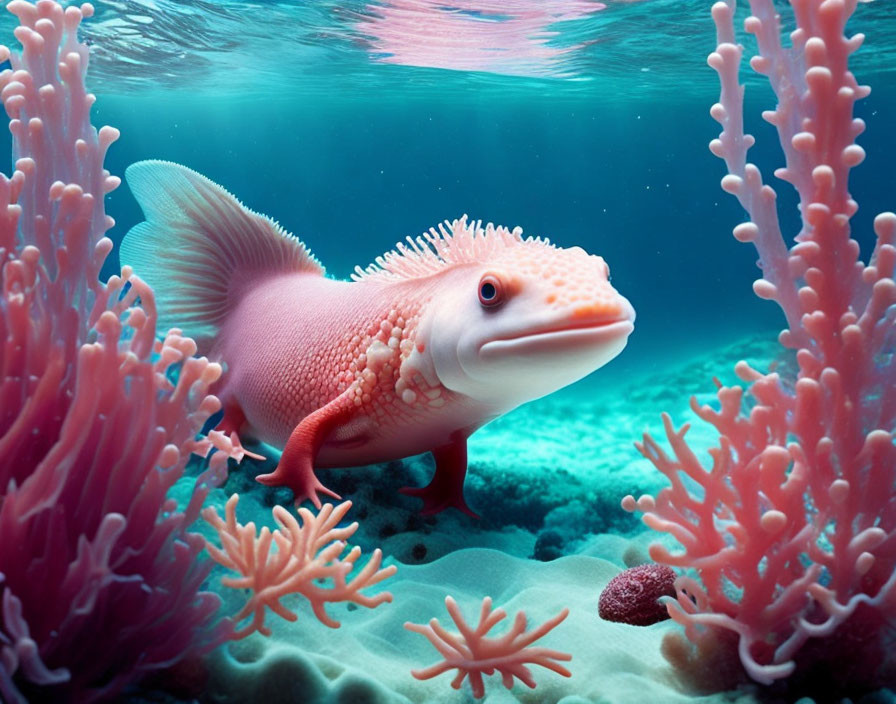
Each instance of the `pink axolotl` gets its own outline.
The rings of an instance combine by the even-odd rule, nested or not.
[[[539,238],[523,238],[520,230],[468,222],[465,217],[401,244],[347,281],[331,279],[303,243],[269,219],[247,209],[227,191],[197,173],[173,163],[150,161],[132,165],[125,175],[147,219],[127,233],[120,256],[155,288],[161,325],[182,328],[197,339],[201,352],[224,362],[227,369],[216,391],[225,407],[224,429],[244,432],[284,449],[275,472],[257,477],[264,484],[290,486],[298,502],[309,499],[319,507],[319,493],[337,497],[316,478],[314,468],[364,465],[432,451],[436,464],[435,476],[426,488],[403,490],[424,500],[424,512],[433,513],[452,506],[471,514],[463,498],[467,439],[477,428],[516,407],[580,379],[618,355],[633,329],[634,310],[610,284],[606,262],[577,247],[563,249]]]

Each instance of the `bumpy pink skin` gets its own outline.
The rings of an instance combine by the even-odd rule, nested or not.
[[[675,574],[668,566],[655,564],[646,564],[626,569],[611,580],[600,594],[598,605],[598,613],[604,620],[639,626],[647,626],[668,619],[669,615],[667,609],[659,600],[663,596],[675,597],[676,593],[674,586]]]
[[[240,298],[238,307],[222,327],[220,338],[211,355],[226,361],[231,373],[218,391],[223,400],[237,402],[246,417],[245,431],[281,448],[300,421],[354,385],[358,388],[359,411],[353,420],[333,431],[319,450],[315,464],[321,467],[340,467],[372,463],[420,453],[450,442],[451,434],[459,428],[474,429],[491,411],[436,384],[421,382],[412,387],[416,397],[413,403],[405,403],[396,391],[402,361],[413,349],[418,313],[427,293],[417,285],[393,286],[374,283],[359,284],[304,274],[291,274],[256,283]],[[373,362],[367,354],[376,341],[382,357]]]
[[[467,435],[508,408],[499,397],[492,402],[447,389],[436,377],[428,380],[408,361],[415,350],[426,352],[427,344],[418,333],[419,316],[430,300],[440,295],[438,288],[451,285],[450,273],[426,282],[343,282],[317,276],[299,274],[280,277],[249,289],[223,328],[213,354],[226,361],[233,373],[219,389],[223,400],[237,400],[246,417],[249,432],[275,445],[284,446],[298,422],[351,387],[357,388],[356,414],[327,437],[317,456],[316,465],[323,467],[360,465],[413,455],[450,443],[457,430]],[[621,298],[601,310],[597,315],[629,315]],[[569,325],[578,321],[570,311]]]
[[[344,467],[394,459],[436,450],[437,477],[427,490],[412,490],[431,512],[452,506],[468,512],[460,491],[466,466],[465,439],[480,426],[516,406],[578,379],[615,356],[625,344],[635,316],[630,305],[609,283],[606,263],[578,248],[560,249],[541,241],[522,239],[518,231],[467,224],[464,218],[442,234],[440,257],[395,251],[351,282],[333,280],[315,273],[277,273],[234,284],[229,297],[235,305],[222,324],[211,356],[225,361],[229,370],[218,392],[224,403],[244,425],[232,427],[287,449],[276,472],[259,478],[265,483],[290,485],[299,501],[307,497],[318,503],[317,492],[331,493],[310,476],[310,463],[322,467]],[[495,271],[508,301],[494,312],[483,311],[477,297],[480,277]],[[327,430],[303,430],[316,412]]]
[[[591,373],[620,353],[633,329],[633,307],[609,284],[609,269],[603,259],[576,247],[563,249],[539,238],[522,238],[522,231],[459,219],[400,243],[365,270],[357,268],[352,281],[331,280],[304,244],[266,217],[249,210],[219,185],[181,165],[151,160],[131,165],[125,175],[147,218],[131,230],[122,243],[122,260],[137,265],[157,291],[162,318],[200,336],[211,356],[226,363],[227,371],[217,390],[225,406],[224,429],[246,432],[285,449],[275,472],[258,477],[265,484],[290,486],[299,502],[307,498],[320,505],[319,493],[336,496],[315,477],[313,467],[360,465],[433,450],[437,472],[429,486],[407,492],[424,500],[424,511],[435,512],[451,506],[470,513],[462,497],[467,437],[481,425],[529,400],[548,394]]]

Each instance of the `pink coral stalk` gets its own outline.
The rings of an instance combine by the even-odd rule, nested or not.
[[[268,636],[272,632],[265,624],[266,609],[289,621],[296,621],[297,615],[282,605],[281,598],[298,593],[309,601],[316,617],[325,625],[335,628],[341,626],[325,610],[326,603],[349,602],[371,608],[393,600],[390,592],[381,592],[373,596],[361,594],[361,590],[375,585],[394,574],[397,568],[394,564],[381,569],[382,552],[377,548],[364,567],[349,579],[362,550],[355,545],[345,556],[346,542],[358,528],[358,523],[337,527],[352,505],[349,500],[338,505],[324,504],[317,515],[304,508],[297,509],[302,523],[283,507],[275,506],[272,513],[280,528],[273,531],[264,526],[257,535],[255,523],[239,524],[235,516],[239,495],[233,494],[226,504],[224,521],[212,507],[203,510],[202,515],[218,532],[223,548],[207,543],[206,547],[215,561],[242,576],[222,578],[222,584],[235,589],[249,589],[252,595],[234,619],[239,623],[251,616],[251,621],[233,633],[233,638],[243,638],[256,631]]]
[[[223,479],[228,455],[239,455],[239,446],[221,435],[197,439],[196,433],[221,404],[206,392],[222,369],[195,356],[196,344],[175,330],[157,341],[154,294],[128,267],[104,284],[97,277],[113,243],[102,235],[114,223],[104,213],[103,197],[120,183],[102,167],[106,150],[118,135],[117,129],[92,127],[89,112],[95,98],[84,88],[89,49],[76,38],[80,22],[94,11],[89,4],[64,8],[53,0],[13,1],[7,7],[21,22],[14,34],[22,44],[22,56],[0,50],[13,66],[0,75],[0,93],[12,130],[15,172],[0,179],[0,425],[0,700],[17,703],[32,700],[91,702],[112,697],[150,671],[167,668],[188,654],[202,652],[225,640],[230,624],[217,618],[218,597],[200,590],[211,565],[199,558],[204,545],[200,535],[188,531],[208,490]],[[207,452],[219,448],[195,483],[187,506],[181,508],[167,494],[182,475],[191,451]]]
[[[460,634],[456,635],[445,630],[435,617],[427,624],[404,623],[405,628],[425,636],[445,659],[441,662],[424,669],[412,671],[412,675],[419,680],[430,679],[452,669],[459,670],[451,684],[454,689],[459,689],[465,680],[469,678],[474,698],[484,697],[484,676],[499,672],[505,688],[512,689],[515,677],[532,689],[536,684],[527,665],[532,664],[544,667],[566,677],[572,676],[570,672],[556,661],[571,661],[571,655],[542,647],[529,646],[552,630],[567,617],[570,610],[566,609],[533,630],[526,632],[527,620],[524,612],[518,612],[510,631],[499,637],[486,637],[493,627],[508,616],[503,609],[493,609],[490,596],[483,599],[478,625],[474,629],[467,624],[455,600],[449,596],[445,600],[446,607]]]
[[[712,464],[706,469],[685,441],[688,425],[676,431],[669,416],[662,417],[672,456],[648,435],[638,447],[671,482],[657,497],[625,498],[624,508],[643,511],[645,524],[675,537],[683,549],[676,553],[656,544],[650,552],[655,561],[690,571],[676,581],[678,599],[668,605],[671,617],[684,624],[691,640],[700,641],[709,626],[735,632],[741,661],[751,678],[767,684],[794,673],[797,654],[810,637],[829,637],[863,605],[882,622],[896,617],[896,450],[892,437],[896,420],[896,281],[896,215],[884,212],[875,219],[876,246],[869,265],[862,263],[848,223],[858,207],[848,191],[848,171],[863,160],[865,152],[853,140],[865,129],[862,120],[853,117],[853,104],[870,92],[848,70],[848,57],[861,45],[864,36],[844,37],[845,26],[857,0],[792,0],[797,27],[790,35],[793,47],[782,47],[780,21],[771,0],[753,0],[745,28],[758,38],[759,53],[749,64],[769,79],[779,106],[762,116],[777,128],[786,164],[774,173],[798,191],[803,228],[788,249],[779,226],[775,192],[745,155],[755,140],[743,129],[743,87],[737,84],[742,48],[736,42],[733,20],[735,3],[731,0],[713,5],[719,44],[708,60],[721,79],[721,99],[710,112],[724,129],[709,147],[728,167],[721,187],[738,198],[751,219],[735,228],[734,237],[757,247],[763,277],[754,284],[756,295],[779,303],[789,326],[779,335],[782,346],[794,350],[797,372],[760,373],[741,361],[735,371],[748,386],[749,404],[741,387],[719,387],[717,408],[690,403],[695,413],[719,432],[719,445],[710,452]],[[881,657],[881,643],[869,642],[866,659]]]

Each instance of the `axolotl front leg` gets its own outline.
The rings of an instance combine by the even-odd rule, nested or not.
[[[314,473],[314,462],[321,447],[329,434],[338,427],[348,422],[357,409],[354,403],[356,391],[355,385],[351,385],[336,398],[307,416],[298,424],[292,432],[283,451],[280,461],[274,472],[256,477],[259,482],[269,486],[287,486],[294,492],[296,505],[301,504],[306,499],[310,499],[317,509],[321,507],[319,493],[338,499],[342,498],[321,483]]]
[[[259,482],[269,486],[287,486],[294,492],[296,505],[309,498],[318,509],[321,505],[320,493],[340,500],[339,495],[323,485],[314,473],[314,462],[320,448],[330,433],[340,426],[349,422],[357,408],[354,402],[356,390],[353,384],[335,399],[303,419],[292,432],[274,472],[256,477]],[[463,489],[467,466],[467,433],[459,432],[452,437],[451,442],[432,451],[435,461],[435,473],[430,483],[423,488],[403,487],[401,493],[422,499],[424,504],[420,514],[431,515],[452,507],[474,518],[480,517],[467,506],[463,493]]]
[[[318,509],[321,505],[320,493],[340,500],[339,495],[323,485],[314,473],[314,463],[318,452],[326,439],[336,428],[349,422],[357,408],[354,402],[356,391],[353,384],[335,399],[303,419],[292,432],[274,472],[258,476],[257,481],[269,486],[287,486],[294,492],[296,505],[309,498]],[[457,432],[449,443],[432,451],[435,461],[435,473],[429,484],[423,488],[403,487],[400,492],[423,500],[422,515],[431,515],[453,507],[474,518],[480,517],[467,506],[463,493],[463,489],[467,466],[467,433]]]
[[[294,492],[297,505],[309,498],[317,508],[321,505],[319,494],[341,498],[319,481],[314,472],[314,464],[321,447],[341,428],[349,426],[359,410],[359,396],[368,396],[377,385],[381,387],[375,397],[398,391],[407,404],[426,397],[434,408],[445,402],[430,395],[438,381],[412,360],[406,365],[401,359],[402,340],[397,339],[401,327],[391,328],[385,322],[381,334],[365,349],[363,370],[341,394],[304,418],[291,433],[275,472],[256,477],[262,484],[289,487]],[[464,501],[463,488],[467,467],[467,440],[470,430],[458,430],[451,435],[448,442],[432,449],[436,467],[431,483],[421,488],[404,487],[401,492],[423,500],[422,514],[433,514],[452,507],[478,519]],[[407,379],[416,378],[421,387],[420,393],[410,392]],[[406,377],[397,381],[394,369],[401,369],[399,376]],[[412,344],[405,344],[404,352],[411,352]],[[405,431],[413,433],[413,420]]]

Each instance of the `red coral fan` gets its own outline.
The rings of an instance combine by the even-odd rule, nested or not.
[[[658,601],[661,596],[674,597],[676,593],[674,586],[675,574],[668,566],[655,564],[645,564],[627,569],[614,577],[606,586],[599,597],[598,610],[600,617],[606,620],[640,626],[647,626],[669,618],[666,607]]]

